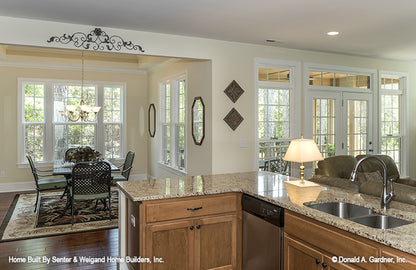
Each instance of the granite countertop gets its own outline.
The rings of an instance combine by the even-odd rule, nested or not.
[[[389,210],[383,211],[380,207],[380,198],[333,187],[321,185],[322,190],[316,200],[308,204],[330,201],[339,201],[348,202],[372,208],[379,213],[385,214],[415,222],[410,224],[390,229],[375,229],[310,208],[306,206],[293,203],[290,199],[283,182],[297,179],[269,172],[248,172],[246,173],[239,173],[173,178],[117,182],[120,188],[132,201],[142,201],[193,196],[215,194],[230,192],[242,192],[254,196],[282,207],[322,222],[403,251],[411,254],[416,255],[416,206],[392,201]]]

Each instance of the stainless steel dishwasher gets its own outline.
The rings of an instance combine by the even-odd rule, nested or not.
[[[278,270],[283,269],[283,241],[284,209],[280,207],[256,198],[245,194],[243,194],[242,199],[243,221],[243,262],[242,266],[243,270]]]

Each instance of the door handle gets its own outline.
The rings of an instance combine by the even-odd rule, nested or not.
[[[194,208],[187,208],[188,211],[194,211],[202,209],[204,207],[198,207]]]

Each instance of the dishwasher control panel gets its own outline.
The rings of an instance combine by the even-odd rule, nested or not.
[[[242,199],[242,210],[248,212],[276,225],[276,226],[283,227],[284,221],[284,208],[278,206],[262,200],[246,194],[243,194]]]

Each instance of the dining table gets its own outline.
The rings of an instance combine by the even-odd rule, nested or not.
[[[55,160],[53,164],[53,170],[52,174],[55,175],[61,175],[67,178],[68,179],[70,178],[72,173],[72,169],[75,165],[77,163],[60,160]],[[113,172],[120,171],[120,168],[113,164],[109,161],[105,159],[102,161],[104,161],[110,164],[112,173]]]

